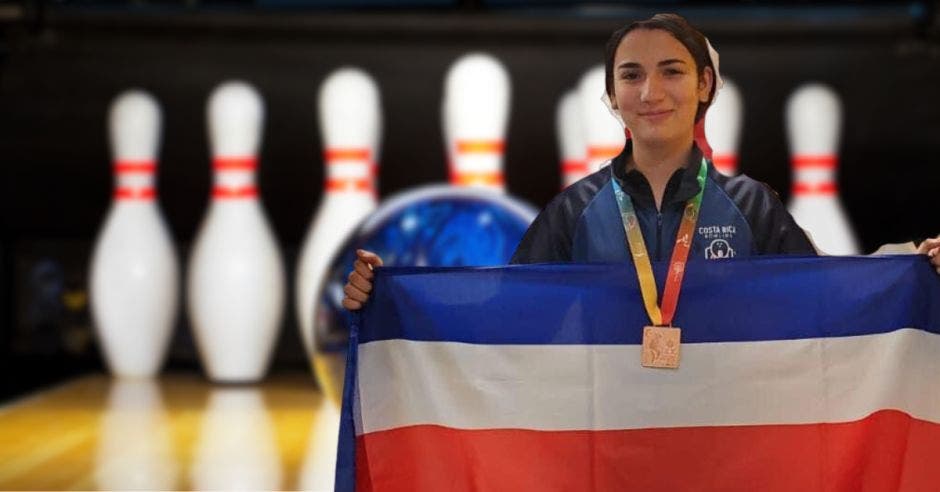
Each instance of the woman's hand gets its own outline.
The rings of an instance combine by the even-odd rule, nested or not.
[[[927,239],[921,243],[918,249],[918,254],[926,254],[930,259],[932,266],[936,269],[938,274],[940,274],[940,235],[939,237]]]
[[[383,265],[382,259],[374,253],[362,249],[355,251],[358,257],[354,264],[354,269],[350,274],[344,289],[345,296],[342,302],[343,307],[349,310],[360,310],[367,300],[372,289],[372,280],[374,276],[373,268],[378,267]]]

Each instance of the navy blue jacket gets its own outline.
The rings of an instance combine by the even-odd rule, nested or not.
[[[651,188],[644,176],[636,170],[626,171],[626,163],[631,147],[628,143],[623,153],[597,172],[571,185],[550,202],[530,226],[513,255],[510,263],[579,262],[617,262],[630,260],[628,245],[610,179],[616,179],[633,201],[648,251],[653,261],[669,261],[685,204],[700,190],[696,177],[703,154],[695,147],[687,166],[676,171],[668,182],[660,211],[656,208]],[[816,254],[811,243],[780,201],[775,192],[766,185],[743,175],[727,177],[717,172],[709,161],[706,187],[688,261],[770,254]]]

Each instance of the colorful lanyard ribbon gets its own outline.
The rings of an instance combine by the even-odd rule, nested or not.
[[[699,192],[686,203],[681,223],[677,235],[670,264],[670,271],[667,276],[664,290],[662,311],[658,305],[657,286],[653,274],[650,260],[631,198],[622,190],[616,178],[612,179],[615,194],[632,257],[637,271],[640,288],[645,307],[652,323],[657,326],[671,326],[676,307],[687,260],[700,208],[705,186],[707,171],[707,163],[703,156],[697,178],[700,188]]]

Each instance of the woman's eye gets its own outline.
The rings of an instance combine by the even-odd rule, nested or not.
[[[683,73],[682,70],[675,68],[668,68],[664,71],[667,76],[681,75]]]
[[[621,75],[621,79],[631,81],[636,80],[640,78],[640,73],[638,72],[622,72]]]

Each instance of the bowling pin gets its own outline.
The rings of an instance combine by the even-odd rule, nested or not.
[[[705,129],[706,137],[713,151],[712,161],[716,169],[721,173],[727,176],[733,176],[737,174],[738,166],[738,152],[743,116],[743,104],[740,92],[737,87],[730,79],[723,77],[724,85],[716,94],[715,99],[706,113]]]
[[[790,95],[786,109],[786,121],[793,174],[793,187],[789,210],[798,224],[808,232],[815,244],[822,252],[833,255],[851,255],[859,252],[856,240],[840,201],[836,184],[836,175],[838,164],[838,149],[842,120],[841,102],[832,88],[819,83],[809,83],[800,87]]]
[[[180,471],[172,441],[173,428],[166,414],[158,385],[151,379],[125,379],[112,382],[107,407],[101,420],[95,462],[95,476],[97,488],[101,490],[175,490],[181,487],[177,482]]]
[[[445,139],[450,160],[450,180],[453,185],[481,187],[500,192],[506,191],[503,170],[504,146],[511,94],[509,75],[502,63],[491,55],[480,53],[473,53],[462,56],[451,66],[445,78],[444,99],[442,106]]]
[[[115,185],[112,204],[95,245],[90,268],[90,287],[91,309],[99,342],[111,373],[119,377],[152,377],[158,372],[163,362],[177,313],[179,290],[179,270],[177,257],[168,231],[155,199],[155,177],[161,125],[161,111],[155,99],[144,91],[132,90],[120,94],[112,104],[109,116],[109,127]]]
[[[623,149],[625,141],[625,130],[604,104],[601,99],[605,92],[605,74],[603,65],[598,65],[588,70],[580,79],[578,90],[582,111],[584,134],[586,148],[585,153],[588,173],[596,172],[608,161],[619,154]]]
[[[195,446],[190,474],[191,486],[196,490],[280,490],[282,485],[281,454],[276,443],[274,427],[261,393],[256,389],[245,387],[229,387],[215,390],[210,394],[208,406],[203,416]]]
[[[562,184],[562,189],[566,188],[572,184],[588,175],[585,157],[585,145],[582,126],[583,121],[579,95],[576,90],[570,90],[564,94],[560,100],[556,109],[556,130],[558,138]]]
[[[296,277],[296,307],[302,339],[309,358],[313,360],[313,334],[324,277],[338,249],[356,227],[376,206],[376,194],[375,179],[381,129],[381,114],[379,93],[376,83],[367,73],[355,68],[343,68],[332,73],[321,85],[318,99],[321,133],[325,148],[323,157],[326,169],[323,200],[308,230],[301,250]]]
[[[188,275],[188,307],[202,361],[210,380],[222,382],[248,382],[260,380],[266,371],[282,317],[284,304],[284,272],[277,244],[259,202],[255,179],[264,112],[262,99],[253,87],[243,82],[225,82],[213,91],[207,107],[208,125],[214,169],[214,185],[210,205],[193,246]]]

